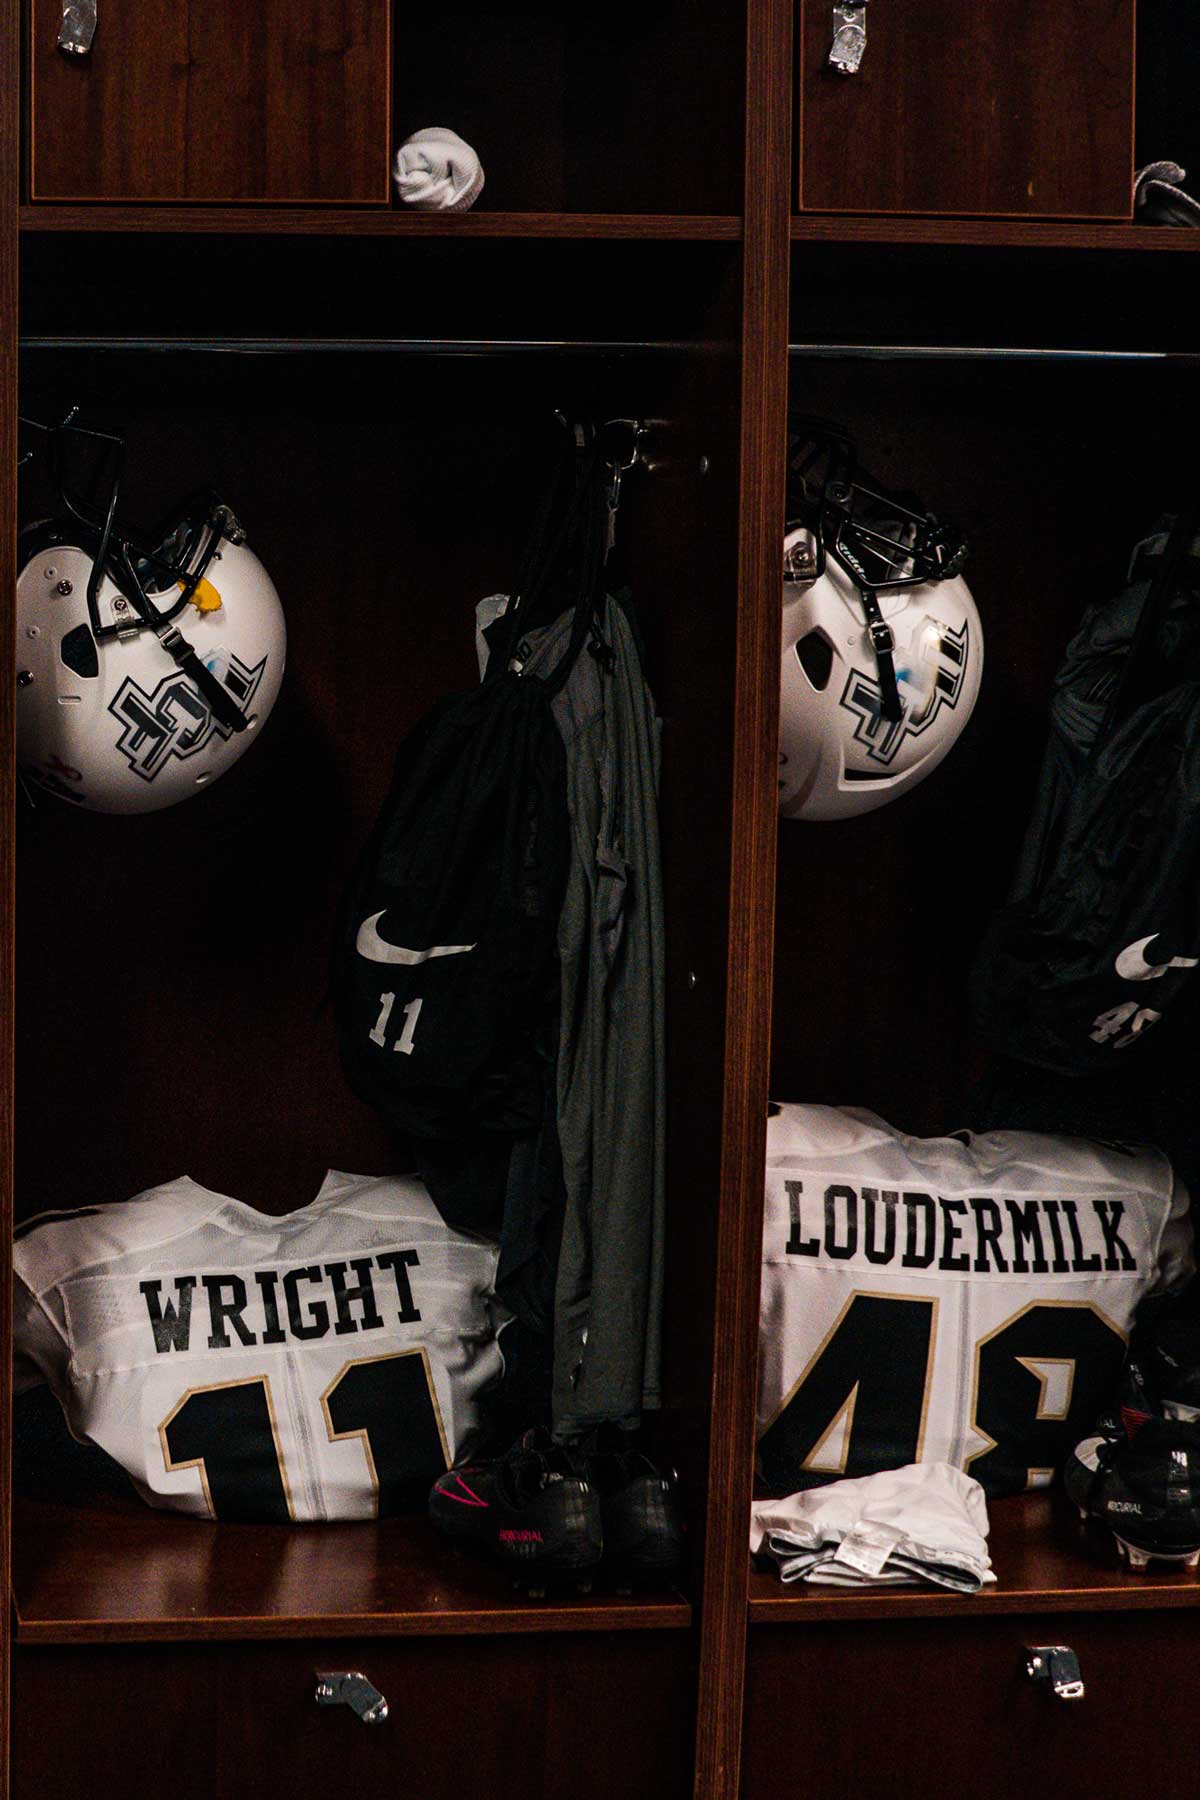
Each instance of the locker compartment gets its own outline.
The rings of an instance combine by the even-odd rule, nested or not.
[[[1085,1131],[1102,1110],[1092,1081],[1000,1066],[976,1029],[967,1004],[967,979],[985,923],[1005,899],[1035,795],[1055,671],[1087,603],[1119,591],[1132,547],[1185,498],[1191,473],[1186,448],[1195,377],[1186,360],[974,351],[943,355],[849,346],[839,355],[799,352],[791,358],[792,406],[848,426],[867,472],[965,531],[969,549],[963,572],[983,622],[983,675],[976,709],[944,760],[928,777],[871,813],[833,821],[780,820],[771,1089],[776,1098],[864,1106],[916,1135],[1040,1120],[1042,1129]],[[1114,1131],[1168,1134],[1188,1162],[1195,1149],[1179,1059],[1195,1003],[1183,997],[1138,1058],[1101,1084]]]
[[[620,0],[600,14],[559,7],[550,0],[527,0],[516,6],[469,0],[453,12],[407,17],[397,27],[393,104],[397,141],[424,124],[448,123],[479,151],[487,180],[476,209],[551,213],[730,214],[742,205],[741,111],[745,66],[745,8],[661,0],[643,6]]]
[[[1161,0],[1160,4],[1140,9],[1137,34],[1135,158],[1136,168],[1168,159],[1187,170],[1186,190],[1194,196],[1200,177],[1200,131],[1191,91],[1200,54],[1200,32],[1194,14],[1182,0]]]
[[[740,9],[663,0],[579,18],[547,4],[496,5],[476,0],[447,12],[397,14],[382,0],[357,9],[273,5],[249,13],[218,0],[159,1],[131,17],[100,1],[92,47],[80,56],[60,49],[61,0],[30,0],[28,49],[27,187],[30,201],[351,207],[409,212],[391,183],[393,153],[414,131],[448,127],[477,151],[485,175],[477,212],[729,215],[740,210],[744,18]]]
[[[397,743],[438,698],[478,681],[474,604],[511,583],[567,403],[597,416],[653,420],[654,460],[626,472],[609,576],[637,593],[651,687],[663,725],[662,817],[666,902],[672,925],[666,981],[670,1017],[668,1152],[667,1390],[662,1410],[645,1414],[650,1438],[683,1472],[698,1567],[703,1537],[710,1278],[716,1211],[713,1140],[721,1072],[723,961],[721,760],[709,748],[731,696],[736,495],[732,480],[736,392],[707,343],[726,328],[732,263],[720,252],[706,263],[703,329],[662,346],[562,344],[558,351],[442,339],[440,349],[320,339],[284,354],[195,340],[131,349],[46,339],[24,357],[23,406],[32,417],[60,417],[67,406],[128,434],[125,503],[136,518],[155,519],[182,493],[210,483],[232,504],[280,593],[290,636],[284,689],[258,743],[211,791],[138,819],[76,812],[43,795],[23,810],[18,866],[24,890],[21,965],[20,1214],[126,1198],[186,1170],[205,1187],[278,1214],[308,1202],[327,1168],[402,1173],[413,1154],[345,1084],[327,995],[335,915],[346,880],[386,792]],[[79,1491],[49,1532],[38,1505],[53,1495],[54,1479],[25,1495],[16,1555],[26,1619],[45,1622],[72,1614],[71,1582],[87,1587],[87,1534],[105,1532],[104,1497]],[[479,1567],[439,1586],[426,1565],[438,1548],[427,1520],[403,1529],[387,1598],[362,1593],[349,1610],[426,1618],[510,1612],[501,1570]],[[207,1616],[217,1604],[206,1559],[131,1501],[118,1528],[136,1565],[117,1616],[154,1621],[158,1587],[169,1610]],[[44,517],[54,504],[36,460],[25,467],[22,519]],[[648,1615],[689,1616],[675,1589],[646,1597]],[[343,1591],[318,1587],[317,1617],[340,1607]],[[101,921],[137,913],[138,926],[108,935]],[[150,1560],[136,1563],[139,1520]],[[636,1626],[639,1599],[617,1609]],[[262,1544],[264,1568],[283,1552]],[[81,1592],[77,1616],[97,1617]]]
[[[792,407],[847,426],[870,477],[965,531],[971,549],[963,571],[983,621],[984,669],[977,708],[943,763],[908,792],[857,818],[779,822],[771,1084],[778,1099],[865,1107],[914,1136],[1006,1126],[1160,1143],[1195,1190],[1197,1160],[1189,1044],[1198,1001],[1186,992],[1120,1070],[1104,1077],[1063,1077],[995,1054],[969,1008],[967,980],[985,924],[1005,898],[1037,787],[1055,673],[1086,606],[1121,591],[1133,546],[1190,497],[1195,477],[1187,448],[1196,369],[1183,330],[1130,313],[1131,265],[1114,257],[1081,330],[1057,337],[1072,304],[1083,314],[1084,266],[1060,267],[1048,310],[1002,286],[1003,258],[990,265],[1004,299],[994,312],[985,293],[958,334],[943,307],[945,272],[972,268],[971,254],[927,250],[912,258],[863,247],[824,260],[814,249],[796,257],[789,388]],[[1121,1747],[1097,1766],[1088,1724],[1147,1681],[1153,1690],[1196,1659],[1196,1572],[1164,1563],[1133,1574],[1120,1566],[1109,1534],[1083,1528],[1058,1489],[989,1501],[994,1584],[966,1597],[919,1585],[843,1590],[785,1583],[764,1566],[750,1572],[742,1793],[768,1795],[801,1754],[814,1795],[917,1793],[930,1784],[930,1704],[947,1721],[936,1751],[940,1782],[990,1796],[1033,1785],[1119,1796],[1149,1779],[1182,1795],[1190,1777],[1144,1740],[1130,1762]],[[1078,1657],[1085,1696],[1064,1700],[1026,1670],[1031,1651],[1064,1646]],[[1171,292],[1192,291],[1182,258]]]

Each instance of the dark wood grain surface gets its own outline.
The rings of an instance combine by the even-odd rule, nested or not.
[[[27,1644],[294,1638],[302,1636],[426,1636],[603,1630],[683,1630],[690,1623],[691,1606],[677,1589],[623,1597],[599,1580],[591,1596],[553,1588],[545,1600],[514,1591],[507,1573],[480,1559],[447,1548],[424,1518],[317,1526],[235,1526],[153,1512],[137,1500],[110,1499],[76,1506],[22,1497],[15,1507],[13,1588],[19,1641]]]
[[[921,6],[869,10],[867,48],[858,74],[847,77],[828,67],[832,12],[827,0],[801,0],[799,207],[807,211],[1130,218],[1132,209],[1134,0],[1053,0],[1032,9],[1021,0],[1002,0],[965,10],[954,0],[922,0]]]
[[[321,235],[351,237],[382,236],[464,238],[513,237],[713,239],[730,240],[742,235],[739,214],[710,214],[481,210],[455,215],[401,211],[357,212],[344,209],[161,207],[98,204],[91,206],[30,204],[21,208],[21,225],[26,230],[280,234]]]
[[[1200,232],[1187,228],[1120,223],[1080,223],[1062,220],[976,219],[927,217],[915,218],[883,216],[861,217],[805,213],[793,218],[790,232],[795,242],[895,243],[904,245],[947,244],[1049,248],[1189,252],[1200,250]]]
[[[780,455],[786,416],[785,350],[787,323],[786,149],[791,131],[786,73],[791,59],[788,6],[751,7],[747,43],[746,205],[741,307],[740,541],[736,655],[737,687],[732,739],[733,773],[719,1233],[715,1274],[708,1539],[702,1596],[702,1638],[695,1790],[698,1800],[733,1800],[739,1785],[739,1720],[728,1694],[740,1688],[744,1640],[743,1545],[748,1494],[746,1471],[752,1438],[758,1290],[756,1244],[761,1239],[762,1165],[770,1033],[769,951],[775,895],[774,844],[777,812],[778,566],[783,503]]]
[[[737,240],[743,230],[741,214],[696,214],[486,210],[453,215],[323,208],[111,205],[99,202],[85,206],[67,204],[24,204],[19,211],[22,231],[171,233],[473,239],[494,237],[697,240]],[[1015,247],[1188,252],[1200,251],[1200,231],[1115,223],[1004,219],[861,217],[815,212],[792,216],[789,229],[795,242],[994,245]]]
[[[267,0],[254,8],[229,7],[216,0],[149,0],[132,12],[120,8],[101,14],[92,50],[86,57],[67,57],[55,47],[62,13],[58,0],[34,0],[30,17],[28,153],[32,199],[306,201],[387,204],[390,190],[390,9],[385,0],[331,7],[318,0]]]
[[[1195,1620],[1178,1614],[1092,1617],[1054,1613],[983,1619],[968,1600],[958,1617],[858,1625],[817,1624],[805,1632],[767,1625],[751,1633],[745,1724],[745,1800],[771,1800],[804,1772],[803,1791],[814,1800],[891,1800],[895,1796],[971,1794],[982,1800],[1012,1800],[1013,1795],[1051,1793],[1065,1800],[1122,1800],[1152,1792],[1169,1800],[1193,1800],[1198,1764],[1190,1732],[1198,1653]],[[1062,1700],[1026,1674],[1026,1653],[1035,1646],[1068,1645],[1077,1655],[1085,1693],[1079,1700]],[[1134,1726],[1129,1710],[1132,1694],[1144,1681],[1154,1693],[1154,1731]]]
[[[373,1638],[274,1644],[135,1646],[75,1649],[21,1648],[15,1662],[14,1800],[90,1800],[98,1790],[144,1797],[166,1789],[178,1800],[250,1800],[276,1793],[312,1800],[343,1792],[408,1794],[420,1800],[458,1800],[486,1784],[502,1794],[587,1800],[684,1800],[689,1788],[692,1719],[690,1659],[685,1636],[660,1634],[641,1639],[599,1630],[565,1640],[557,1635],[389,1644]],[[360,1670],[387,1701],[388,1717],[367,1726],[346,1706],[316,1704],[317,1673]]]

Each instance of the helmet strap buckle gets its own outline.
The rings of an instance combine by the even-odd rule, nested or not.
[[[894,662],[895,639],[893,631],[884,619],[875,593],[871,588],[863,586],[859,589],[867,625],[867,632],[875,657],[879,679],[881,716],[894,724],[903,718],[903,704],[900,696]]]

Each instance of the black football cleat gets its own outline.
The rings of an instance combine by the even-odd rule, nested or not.
[[[1143,1425],[1152,1419],[1164,1417],[1156,1389],[1149,1375],[1147,1355],[1143,1352],[1128,1355],[1111,1403],[1096,1422],[1093,1434],[1114,1442],[1131,1441]]]
[[[1183,1563],[1192,1569],[1200,1565],[1200,1424],[1154,1416],[1135,1419],[1126,1411],[1124,1420],[1107,1416],[1095,1433],[1081,1441],[1068,1458],[1063,1473],[1065,1490],[1084,1518],[1108,1527],[1125,1559],[1136,1569],[1145,1568],[1151,1560]]]
[[[619,1592],[631,1592],[635,1585],[668,1585],[681,1575],[687,1564],[686,1526],[679,1506],[676,1476],[663,1474],[648,1456],[632,1442],[630,1433],[608,1425],[599,1427],[573,1447],[574,1460],[598,1495],[603,1524],[605,1570]]]
[[[542,1430],[529,1430],[503,1456],[457,1466],[436,1479],[429,1497],[429,1514],[434,1525],[450,1543],[482,1549],[510,1569],[516,1585],[541,1598],[550,1584],[570,1583],[587,1593],[604,1548],[599,1498],[564,1451]]]
[[[1200,1321],[1193,1317],[1173,1317],[1162,1321],[1155,1331],[1146,1359],[1148,1375],[1158,1402],[1158,1410],[1164,1417],[1193,1422],[1200,1420]]]
[[[1150,1560],[1169,1560],[1200,1567],[1200,1323],[1193,1316],[1168,1312],[1147,1327],[1128,1357],[1111,1404],[1067,1460],[1063,1472],[1064,1486],[1084,1518],[1096,1520],[1111,1529],[1121,1553],[1134,1568],[1144,1568]]]

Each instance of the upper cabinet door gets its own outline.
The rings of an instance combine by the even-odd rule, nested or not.
[[[800,0],[800,211],[1113,219],[1129,219],[1132,210],[1134,0],[865,0],[866,45],[857,74],[841,74],[829,61],[836,25],[834,0]]]
[[[389,203],[390,0],[97,0],[98,23],[90,54],[70,57],[57,47],[64,0],[31,0],[28,167],[32,200]]]

